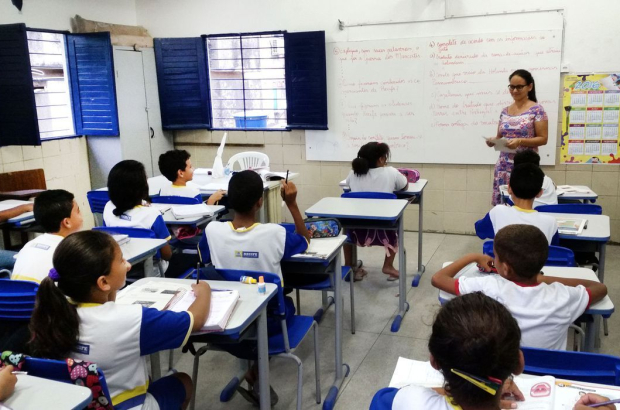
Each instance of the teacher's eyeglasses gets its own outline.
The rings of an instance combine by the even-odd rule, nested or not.
[[[516,91],[521,91],[523,88],[527,86],[528,85],[511,85],[511,84],[507,86],[511,91],[518,90]]]

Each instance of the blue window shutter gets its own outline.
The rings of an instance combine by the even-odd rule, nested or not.
[[[0,25],[0,146],[15,145],[41,145],[40,140],[29,54],[25,24],[12,24],[10,25]]]
[[[210,107],[208,74],[205,39],[198,38],[154,38],[154,43],[162,124],[163,128],[169,130],[210,128]]]
[[[119,128],[116,98],[113,59],[113,52],[109,33],[70,34],[66,35],[67,45],[67,56],[69,68],[72,99],[76,134],[81,135],[104,136],[119,136]]]
[[[294,129],[304,129],[327,130],[327,97],[326,74],[325,31],[310,32],[285,33],[285,41],[287,112],[288,127]]]

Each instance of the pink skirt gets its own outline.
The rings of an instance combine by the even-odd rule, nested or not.
[[[392,230],[374,229],[352,229],[347,232],[347,234],[350,240],[357,246],[363,247],[374,246],[383,246],[387,256],[390,256],[390,252],[396,252],[398,248],[398,233]]]

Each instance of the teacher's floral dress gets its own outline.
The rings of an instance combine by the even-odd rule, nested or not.
[[[503,138],[510,139],[517,138],[526,139],[536,137],[534,123],[540,121],[547,121],[548,118],[542,106],[537,104],[517,116],[508,114],[508,107],[504,108],[500,115],[499,130]],[[494,175],[492,204],[496,205],[501,203],[501,196],[499,187],[508,183],[514,164],[514,153],[500,152],[499,158],[495,166]],[[519,147],[516,151],[522,151],[531,149],[537,152],[538,148],[524,147]]]

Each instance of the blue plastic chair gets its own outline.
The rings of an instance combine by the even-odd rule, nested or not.
[[[578,381],[611,385],[620,386],[620,357],[608,355],[591,353],[551,350],[526,347],[521,347],[525,360],[525,368],[524,373],[536,375],[551,375],[557,378]]]
[[[550,245],[549,248],[549,252],[547,260],[544,266],[577,267],[574,254],[572,250],[570,249],[558,246]],[[483,247],[483,253],[489,256],[494,257],[493,246],[494,240],[484,242]]]
[[[175,204],[184,205],[189,205],[200,204],[202,201],[195,197],[191,198],[190,197],[172,196],[158,196],[160,195],[151,197],[151,203]]]
[[[95,222],[97,226],[103,226],[103,213],[105,206],[109,200],[109,194],[107,190],[94,190],[87,192],[87,197],[88,201],[91,211],[95,217]]]
[[[541,205],[535,208],[538,212],[556,213],[584,214],[597,215],[602,215],[602,206],[595,204],[569,203],[562,203],[564,204],[550,205]]]
[[[23,370],[28,372],[29,375],[64,383],[75,384],[71,379],[68,369],[68,365],[65,361],[45,359],[40,358],[26,357]],[[101,385],[104,394],[110,404],[112,403],[111,398],[104,373],[98,368],[99,381]]]
[[[297,409],[302,410],[303,367],[301,359],[293,354],[310,330],[314,327],[315,380],[316,384],[316,401],[318,405],[321,401],[320,382],[319,339],[319,331],[318,324],[313,317],[307,316],[295,315],[288,319],[288,325],[286,318],[284,293],[281,284],[281,279],[277,274],[249,271],[216,269],[218,273],[227,281],[239,282],[240,276],[248,276],[257,279],[262,275],[265,282],[276,284],[278,289],[275,299],[277,306],[274,311],[267,310],[270,316],[279,317],[282,328],[282,333],[275,335],[269,336],[268,347],[270,357],[281,357],[293,360],[298,364],[297,381]],[[231,380],[221,393],[220,399],[223,403],[229,401],[239,385],[243,380],[244,371]],[[192,401],[192,409],[194,405],[200,356],[214,346],[208,344],[195,351],[193,374],[194,393]],[[191,335],[187,345],[193,344]],[[192,272],[201,275],[201,273]]]
[[[29,321],[35,304],[36,294],[40,285],[35,282],[4,279],[0,281],[0,320],[13,321]]]
[[[341,194],[341,198],[351,198],[372,199],[395,199],[397,198],[396,194],[392,193],[376,192],[365,192],[359,191],[361,192],[345,192]]]
[[[394,399],[399,389],[395,388],[387,387],[389,388],[383,388],[376,392],[370,404],[370,410],[391,410]]]

